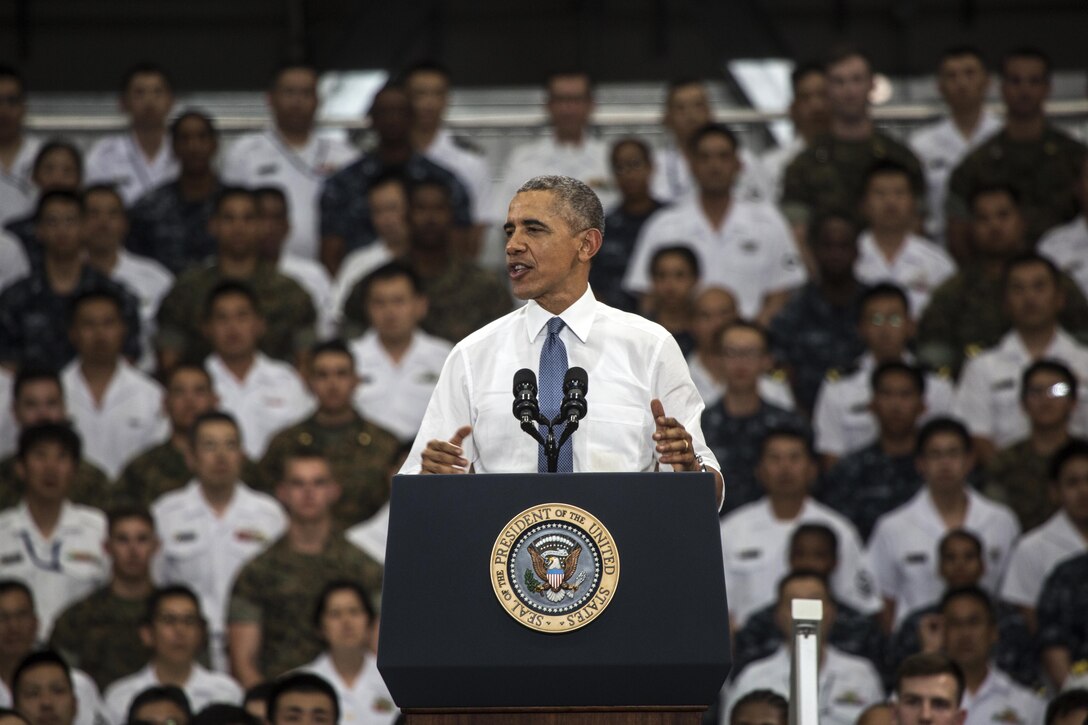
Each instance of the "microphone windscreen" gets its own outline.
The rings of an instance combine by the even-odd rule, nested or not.
[[[579,388],[585,396],[588,390],[588,375],[585,369],[581,367],[570,367],[566,373],[564,386],[565,390],[569,390],[575,387]]]
[[[517,395],[519,390],[527,386],[531,388],[535,392],[537,385],[537,381],[535,372],[527,368],[523,368],[516,372],[513,379],[513,393]]]

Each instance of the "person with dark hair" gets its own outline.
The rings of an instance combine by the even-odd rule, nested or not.
[[[448,68],[436,61],[420,61],[403,72],[404,85],[412,107],[411,141],[415,150],[436,164],[452,171],[468,192],[474,228],[458,252],[471,259],[478,257],[481,239],[486,227],[498,221],[491,195],[492,178],[485,152],[465,137],[454,135],[443,123],[448,104],[451,78]]]
[[[929,240],[915,233],[918,217],[918,200],[912,187],[910,171],[903,165],[890,161],[878,161],[866,172],[860,207],[868,226],[859,239],[859,256],[855,268],[856,275],[864,283],[892,282],[906,290],[909,300],[909,314],[912,319],[918,319],[928,304],[932,291],[956,272],[956,264],[944,250]]]
[[[145,615],[139,634],[151,654],[146,666],[112,683],[105,692],[105,702],[113,722],[123,722],[138,694],[150,687],[172,685],[183,690],[192,708],[198,710],[213,702],[241,704],[244,692],[233,679],[219,672],[211,672],[196,661],[206,642],[207,626],[196,594],[186,586],[174,585],[158,588],[149,596]]]
[[[1088,553],[1083,553],[1064,560],[1055,567],[1045,581],[1037,603],[1036,618],[1038,625],[1037,641],[1041,652],[1041,663],[1051,686],[1057,689],[1062,687],[1083,668],[1078,664],[1088,660],[1088,619],[1083,615],[1088,609]],[[1079,687],[1088,685],[1082,681]]]
[[[108,534],[103,546],[112,563],[110,579],[106,585],[66,608],[58,617],[49,640],[50,646],[62,653],[70,663],[86,670],[92,674],[99,688],[104,688],[115,680],[136,670],[147,661],[147,650],[139,635],[139,627],[146,612],[146,602],[154,587],[151,575],[152,560],[159,549],[159,542],[151,515],[146,509],[116,508],[108,513]]]
[[[701,273],[699,261],[693,249],[685,244],[657,248],[649,262],[651,285],[643,304],[645,316],[661,325],[673,335],[685,357],[693,350],[694,343],[689,330],[692,320],[692,304],[695,291],[700,281]]]
[[[321,643],[316,631],[305,623],[311,619],[318,593],[329,581],[348,578],[358,580],[371,592],[380,592],[382,583],[382,566],[347,541],[336,525],[333,509],[341,494],[341,488],[334,479],[328,459],[312,447],[297,449],[284,460],[282,477],[276,489],[277,498],[287,512],[289,520],[287,531],[268,548],[241,569],[233,583],[228,614],[229,653],[232,674],[246,687],[305,664],[321,652]]]
[[[761,497],[764,491],[756,476],[763,441],[767,432],[783,428],[807,431],[807,424],[795,413],[766,398],[760,385],[770,371],[771,362],[768,334],[758,325],[744,321],[734,321],[717,332],[716,346],[721,356],[720,368],[724,382],[724,395],[708,404],[702,414],[701,425],[708,445],[721,465],[723,475],[728,482],[729,489],[721,513],[728,513]]]
[[[263,681],[248,688],[245,693],[243,708],[251,715],[257,719],[259,725],[269,725],[268,716],[268,699],[271,693],[273,686],[273,681]]]
[[[40,266],[44,255],[37,228],[37,214],[42,196],[52,191],[62,191],[78,193],[83,183],[83,164],[81,150],[69,140],[51,139],[40,146],[34,159],[31,175],[31,183],[36,190],[35,200],[25,215],[9,220],[4,226],[4,238],[10,240],[8,235],[16,237],[21,243],[24,256],[32,268]],[[10,249],[5,256],[14,256]]]
[[[1044,725],[1083,725],[1088,719],[1088,689],[1080,688],[1073,688],[1059,694],[1048,704],[1045,715]]]
[[[1011,185],[1019,192],[1024,215],[1027,242],[1033,246],[1048,229],[1071,220],[1076,215],[1075,182],[1088,151],[1085,146],[1047,120],[1045,104],[1051,90],[1051,62],[1041,50],[1030,48],[1019,48],[1007,52],[1001,62],[1001,94],[1005,109],[1004,124],[1001,130],[975,149],[956,167],[948,181],[947,215],[949,244],[952,249],[965,249],[969,233],[970,197],[980,184],[997,182]]]
[[[788,725],[789,715],[789,704],[786,697],[770,690],[762,689],[751,691],[737,700],[733,707],[728,720],[728,725]]]
[[[708,124],[695,131],[691,139],[692,169],[696,182],[696,191],[668,209],[656,214],[641,230],[623,282],[624,289],[631,294],[645,296],[651,291],[650,261],[659,249],[682,242],[692,247],[699,261],[704,284],[726,287],[736,294],[742,316],[766,324],[783,305],[792,290],[806,282],[807,275],[785,220],[773,205],[765,201],[749,201],[739,198],[733,187],[741,167],[736,135],[722,124]]]
[[[388,465],[400,444],[393,434],[368,417],[364,418],[353,405],[353,398],[359,379],[351,352],[339,340],[316,345],[311,352],[306,382],[317,403],[317,411],[300,422],[282,429],[270,439],[266,452],[260,462],[260,489],[272,495],[283,480],[285,461],[301,447],[319,449],[327,458],[334,479],[342,493],[333,513],[337,524],[343,530],[373,516],[389,498]],[[391,405],[398,405],[400,401],[389,401]]]
[[[216,245],[209,229],[209,222],[219,194],[223,187],[214,164],[218,146],[218,132],[211,116],[202,111],[191,109],[182,112],[170,125],[172,150],[179,162],[180,172],[176,178],[144,194],[129,211],[130,226],[127,246],[132,252],[155,260],[166,267],[175,276],[214,257]]]
[[[260,258],[258,204],[255,195],[246,189],[224,189],[218,197],[209,225],[218,245],[216,263],[184,273],[161,303],[157,317],[158,322],[157,345],[161,370],[168,370],[179,362],[201,361],[211,350],[203,328],[210,298],[214,290],[225,282],[243,283],[252,290],[264,319],[260,348],[267,356],[284,361],[294,361],[314,341],[316,316],[310,297],[300,285]]]
[[[141,63],[129,69],[122,80],[120,103],[121,110],[129,119],[130,129],[125,133],[106,136],[95,143],[87,155],[87,184],[104,183],[114,185],[122,195],[126,206],[130,206],[144,194],[177,175],[178,165],[167,137],[166,120],[173,106],[174,98],[171,81],[163,67],[150,63]]]
[[[41,143],[37,138],[26,135],[24,122],[27,108],[25,79],[15,67],[0,65],[0,228],[9,220],[18,218],[29,212],[33,205],[34,190],[31,181],[33,161]]]
[[[827,82],[827,100],[830,119],[829,132],[814,139],[786,169],[781,202],[783,212],[798,232],[803,232],[813,219],[831,209],[856,209],[864,191],[865,173],[877,160],[886,159],[899,163],[907,169],[915,198],[921,198],[924,193],[924,179],[919,161],[907,147],[886,133],[877,129],[871,116],[869,95],[875,79],[870,60],[856,48],[841,48],[834,51],[824,66]]]
[[[325,650],[319,657],[301,669],[317,674],[333,685],[337,692],[342,721],[356,725],[391,725],[397,720],[399,713],[377,667],[369,635],[376,616],[367,591],[357,582],[349,580],[331,581],[320,593],[315,611],[314,624],[325,644]]]
[[[964,725],[967,713],[962,706],[965,687],[965,678],[961,669],[946,655],[935,653],[922,653],[906,658],[898,669],[893,690],[895,697],[895,722],[899,725]]]
[[[731,620],[735,630],[743,626],[751,615],[774,600],[773,584],[788,572],[788,546],[794,530],[804,523],[821,523],[833,528],[838,539],[838,565],[831,579],[834,598],[868,615],[875,614],[881,606],[874,584],[874,574],[867,554],[854,526],[842,516],[812,499],[809,493],[818,471],[807,433],[803,430],[780,428],[768,431],[762,441],[755,475],[766,492],[765,498],[742,505],[721,521],[723,554]]]
[[[240,706],[223,703],[213,703],[206,706],[195,715],[191,721],[191,725],[261,725],[261,721]]]
[[[82,197],[75,192],[57,190],[44,193],[38,201],[35,228],[42,251],[42,261],[30,274],[0,293],[0,363],[14,367],[27,364],[46,365],[59,370],[77,354],[67,333],[71,304],[82,292],[103,289],[115,293],[121,301],[126,330],[123,351],[128,359],[134,361],[140,358],[140,328],[138,302],[134,296],[93,268],[85,259],[82,236],[85,213]]]
[[[1058,502],[1053,495],[1053,488],[1045,485],[1045,481],[1050,480],[1051,458],[1068,443],[1077,440],[1071,435],[1070,428],[1080,402],[1080,382],[1071,368],[1056,360],[1044,358],[1028,365],[1019,377],[1019,403],[1029,422],[1029,431],[1025,437],[997,452],[987,467],[983,492],[989,497],[1011,507],[1017,515],[1025,532],[1042,525],[1058,508]]]
[[[1037,247],[1038,252],[1052,261],[1076,282],[1082,293],[1088,295],[1088,266],[1083,261],[1088,255],[1088,154],[1080,165],[1080,171],[1075,182],[1075,191],[1080,211],[1079,215],[1069,222],[1052,228],[1041,238]]]
[[[94,702],[84,702],[85,707],[91,704],[91,713],[79,714],[79,704],[82,700],[76,690],[73,674],[66,662],[57,653],[47,650],[40,650],[29,654],[20,662],[13,675],[10,689],[12,705],[26,716],[31,725],[89,725],[96,722],[101,716],[97,691],[94,690]]]
[[[870,541],[869,551],[877,576],[879,591],[884,599],[883,627],[888,633],[910,612],[937,599],[941,592],[935,544],[948,530],[964,528],[978,535],[983,542],[986,571],[981,585],[993,593],[1004,573],[1012,546],[1021,531],[1015,516],[1007,507],[988,500],[967,484],[967,477],[976,462],[970,434],[962,423],[952,418],[938,417],[927,422],[918,434],[915,453],[916,465],[925,485],[909,501],[878,519]]]
[[[285,251],[309,259],[318,259],[319,246],[317,205],[323,183],[336,171],[353,161],[359,154],[346,140],[317,131],[315,122],[318,105],[318,72],[314,67],[300,63],[291,63],[278,67],[267,92],[267,101],[272,115],[270,127],[263,131],[243,135],[228,150],[224,158],[223,177],[228,183],[251,187],[273,185],[283,188],[287,195],[287,210],[290,214],[289,231],[284,247]]]
[[[298,672],[284,675],[273,682],[268,701],[268,720],[271,725],[290,725],[301,722],[328,725],[338,725],[341,717],[336,691],[330,683],[318,675],[306,672]]]
[[[820,385],[830,370],[848,368],[866,350],[858,332],[861,315],[861,301],[866,287],[857,280],[853,268],[858,255],[857,240],[860,228],[847,212],[835,212],[819,216],[813,223],[807,242],[817,271],[814,278],[794,292],[769,327],[774,343],[774,356],[787,370],[798,407],[806,415],[811,414]]]
[[[191,705],[185,691],[175,685],[158,685],[148,687],[135,696],[129,706],[126,723],[133,725],[189,725],[193,716]]]
[[[18,458],[16,452],[19,432],[43,423],[69,423],[62,384],[59,375],[50,369],[27,366],[21,369],[15,377],[12,392],[13,398],[11,407],[15,424],[12,436],[15,441],[11,455],[0,461],[0,510],[17,506],[23,491],[23,481],[17,469]],[[103,509],[110,497],[110,482],[104,471],[92,463],[80,458],[71,487],[70,498],[74,503]]]
[[[812,571],[798,570],[787,574],[777,582],[775,620],[784,642],[788,642],[792,635],[791,604],[798,599],[820,600],[824,609],[817,641],[819,664],[819,722],[823,725],[853,725],[863,708],[884,698],[879,675],[873,665],[866,659],[843,652],[828,640],[836,615],[836,608],[828,582],[822,575]],[[769,656],[753,663],[737,675],[727,687],[728,697],[723,707],[723,723],[731,715],[741,697],[755,689],[768,688],[784,696],[790,693],[791,647],[783,643]]]
[[[113,480],[127,461],[162,440],[168,434],[167,426],[161,415],[163,390],[156,381],[127,362],[121,355],[126,333],[122,301],[116,294],[104,290],[84,292],[72,301],[69,334],[78,356],[60,372],[67,406],[75,429],[81,434],[86,457],[101,466]]]
[[[1050,467],[1048,492],[1052,501],[1056,501],[1058,509],[1051,517],[1018,541],[1011,555],[1008,570],[1002,584],[1001,596],[1003,600],[1020,607],[1034,630],[1039,628],[1034,614],[1046,579],[1059,563],[1088,551],[1088,442],[1074,439],[1067,442],[1049,457]]]
[[[772,202],[778,203],[782,195],[785,170],[794,159],[817,138],[827,133],[829,119],[826,93],[827,79],[822,64],[810,61],[796,64],[790,74],[792,96],[787,112],[793,127],[793,136],[790,141],[763,154],[760,160],[766,175]]]
[[[447,340],[425,332],[420,327],[427,314],[429,302],[421,281],[411,267],[401,262],[390,262],[367,275],[363,282],[365,313],[371,327],[360,337],[348,342],[348,349],[353,357],[358,386],[354,390],[354,406],[367,418],[392,433],[401,441],[414,440],[439,375],[452,346]]]
[[[453,171],[433,162],[413,148],[411,132],[413,121],[412,107],[408,94],[402,86],[390,84],[382,88],[373,98],[368,115],[377,138],[377,146],[357,160],[341,169],[327,179],[320,193],[320,259],[332,275],[336,275],[346,254],[375,242],[377,235],[371,211],[367,202],[368,191],[375,180],[391,169],[396,168],[414,183],[425,181],[439,185],[445,189],[451,217],[450,225],[458,228],[460,234],[465,234],[472,224],[471,201],[468,191]]]
[[[966,155],[1000,130],[1001,122],[985,105],[990,79],[988,68],[980,50],[972,46],[961,45],[946,48],[938,59],[936,77],[937,88],[948,109],[948,116],[918,129],[911,134],[909,145],[922,163],[927,183],[925,234],[937,243],[944,242],[946,229],[945,210],[948,180],[952,171]]]
[[[26,582],[37,597],[41,637],[47,637],[52,628],[54,618],[69,604],[83,597],[106,581],[110,565],[101,548],[107,533],[107,520],[100,510],[70,502],[68,497],[81,454],[79,437],[69,426],[57,423],[44,423],[24,430],[20,434],[17,471],[24,484],[23,496],[18,505],[0,512],[0,576],[17,578]]]
[[[216,411],[199,415],[192,425],[190,464],[194,477],[186,487],[163,495],[152,504],[151,509],[162,544],[161,558],[156,568],[157,582],[188,584],[199,594],[201,605],[209,624],[209,649],[213,666],[220,670],[226,670],[225,637],[225,619],[230,588],[237,572],[281,535],[286,527],[286,518],[279,504],[270,496],[255,490],[239,479],[243,458],[241,432],[238,425],[230,415]]]
[[[1007,185],[979,185],[969,199],[972,216],[971,257],[957,272],[934,292],[930,303],[919,321],[919,358],[934,368],[950,367],[957,376],[965,361],[978,356],[981,351],[1001,344],[1012,326],[1007,269],[1011,261],[1023,256],[1029,250],[1025,234],[1025,218],[1021,209],[1018,191]],[[1088,302],[1072,280],[1059,271],[1055,293],[1065,301],[1057,307],[1058,324],[1069,334],[1078,339],[1088,333]],[[1037,308],[1035,317],[1043,311]],[[1037,303],[1028,306],[1039,308]]]

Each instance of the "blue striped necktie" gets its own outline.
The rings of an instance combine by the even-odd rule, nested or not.
[[[559,334],[565,325],[561,318],[554,317],[547,324],[548,334],[540,354],[538,377],[539,381],[539,397],[540,411],[549,421],[560,413],[563,396],[563,380],[568,367],[567,352]],[[573,473],[572,441],[568,441],[561,451],[558,460],[557,473]],[[538,472],[547,472],[547,458],[543,445],[538,450]],[[566,425],[562,424],[556,427],[555,434],[557,441]],[[547,427],[541,425],[540,430],[542,436],[547,437]]]

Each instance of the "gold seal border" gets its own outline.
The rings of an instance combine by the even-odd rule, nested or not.
[[[525,509],[506,524],[496,540],[491,555],[490,576],[494,592],[504,611],[525,627],[548,634],[561,634],[581,628],[596,620],[614,598],[619,579],[620,561],[614,538],[601,521],[583,508],[564,503],[545,503]],[[510,550],[520,535],[528,528],[549,521],[577,526],[594,542],[601,556],[600,582],[596,595],[576,610],[560,615],[548,615],[537,612],[524,605],[519,599],[507,577]]]

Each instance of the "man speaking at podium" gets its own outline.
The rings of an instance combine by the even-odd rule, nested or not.
[[[505,227],[507,269],[514,295],[528,304],[474,332],[455,346],[447,359],[402,474],[513,473],[544,472],[550,470],[542,441],[547,435],[547,424],[567,415],[572,398],[584,393],[581,410],[553,430],[560,442],[566,425],[577,430],[560,446],[552,466],[558,472],[648,472],[670,467],[675,471],[714,472],[719,506],[723,496],[723,480],[716,460],[705,442],[699,425],[703,404],[672,334],[657,324],[596,302],[587,283],[591,261],[602,245],[605,218],[600,201],[588,185],[567,176],[538,176],[523,184],[511,202]],[[511,382],[516,379],[521,398],[533,410],[519,422],[512,413]],[[578,367],[582,382],[570,380]],[[537,378],[540,393],[537,413]]]

